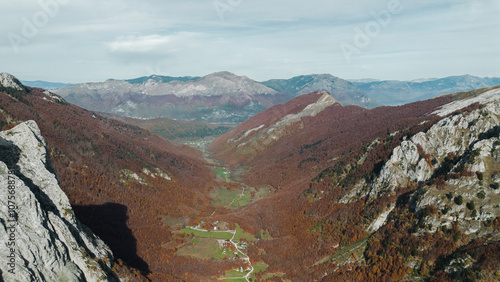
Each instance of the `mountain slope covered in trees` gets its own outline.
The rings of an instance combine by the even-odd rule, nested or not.
[[[273,106],[233,128],[213,142],[208,149],[214,154],[205,160],[198,151],[186,146],[176,146],[141,128],[110,119],[69,104],[59,96],[37,88],[26,88],[13,80],[0,90],[1,120],[6,129],[21,121],[31,119],[37,122],[46,139],[50,158],[77,216],[107,243],[115,255],[154,281],[215,281],[219,279],[317,281],[453,280],[494,280],[498,278],[500,221],[498,203],[500,163],[499,154],[500,86],[459,93],[395,107],[364,108],[344,105],[324,91],[301,95],[285,103]]]
[[[246,219],[247,224],[257,229],[267,230],[273,241],[262,240],[249,250],[252,258],[270,265],[271,271],[287,273],[284,277],[300,280],[348,281],[416,279],[475,279],[496,280],[500,259],[495,253],[499,245],[500,211],[497,204],[500,143],[499,139],[500,87],[495,87],[451,95],[397,107],[383,107],[370,110],[342,106],[335,102],[314,116],[304,116],[299,120],[282,128],[268,142],[268,137],[289,115],[295,115],[320,98],[322,93],[309,94],[308,102],[301,104],[305,97],[269,109],[240,125],[215,141],[210,148],[219,159],[230,162],[234,171],[246,168],[240,178],[252,185],[271,185],[276,192],[268,198],[252,204],[236,215],[228,215],[226,220]]]
[[[192,218],[209,213],[209,189],[219,186],[212,171],[207,167],[199,152],[187,146],[177,146],[143,129],[101,116],[68,103],[59,96],[41,89],[25,87],[16,80],[12,80],[13,85],[3,84],[0,90],[0,124],[6,129],[24,121],[35,120],[47,143],[48,155],[58,176],[61,188],[67,195],[78,218],[108,244],[116,257],[154,280],[174,280],[188,272],[194,277],[199,273],[210,276],[215,275],[225,269],[232,262],[205,262],[176,257],[171,249],[161,247],[174,236],[170,229],[160,221],[165,215]]]

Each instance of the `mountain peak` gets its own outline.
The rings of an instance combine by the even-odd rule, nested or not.
[[[6,73],[0,73],[0,86],[2,86],[6,88],[12,88],[18,90],[24,90],[24,86],[22,84],[17,78],[10,74]]]
[[[231,72],[227,71],[218,71],[220,72],[215,72],[207,75],[207,76],[211,76],[228,77],[239,77],[239,76]]]
[[[337,103],[338,104],[342,105],[341,103],[334,98],[331,94],[326,91],[319,91],[318,93],[323,95],[318,99],[318,102],[324,103],[332,105]]]
[[[219,72],[215,72],[202,77],[202,79],[221,79],[233,81],[242,80],[252,80],[246,76],[240,76],[230,72],[226,71],[221,71]]]

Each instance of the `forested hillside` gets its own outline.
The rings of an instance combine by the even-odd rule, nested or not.
[[[175,146],[167,141],[140,128],[107,118],[65,102],[61,97],[41,89],[23,87],[19,89],[3,87],[0,91],[0,122],[4,129],[10,128],[22,121],[35,120],[46,140],[50,159],[58,176],[61,188],[68,196],[78,218],[87,225],[109,245],[117,258],[121,259],[128,265],[155,280],[173,279],[183,276],[186,272],[192,275],[199,273],[210,276],[221,272],[225,266],[216,263],[217,267],[207,262],[175,257],[173,251],[161,246],[171,240],[172,234],[168,227],[160,222],[165,215],[176,216],[195,217],[209,214],[209,189],[218,185],[215,181],[215,175],[207,168],[198,151],[187,146]]]
[[[242,281],[305,281],[474,280],[494,281],[498,279],[500,219],[499,199],[500,165],[499,153],[500,87],[494,87],[449,95],[396,107],[381,107],[369,110],[356,106],[344,106],[326,92],[313,92],[272,107],[231,129],[208,147],[214,155],[203,157],[201,152],[187,146],[177,146],[139,127],[114,120],[69,104],[59,96],[41,89],[25,87],[13,80],[0,89],[0,120],[5,130],[23,121],[35,120],[47,142],[48,153],[62,189],[68,196],[77,217],[108,244],[124,269],[137,269],[136,278],[157,281],[209,281],[238,279]]]

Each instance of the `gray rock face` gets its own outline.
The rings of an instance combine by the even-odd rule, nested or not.
[[[482,136],[500,124],[500,95],[497,95],[495,100],[491,101],[485,108],[474,111],[468,115],[460,114],[445,118],[433,126],[426,132],[421,132],[413,136],[411,140],[403,141],[400,146],[394,149],[391,159],[386,163],[381,172],[380,175],[372,185],[371,197],[378,196],[385,191],[392,191],[398,186],[406,186],[410,181],[417,182],[429,180],[437,168],[441,167],[447,156],[452,153],[460,156],[470,149],[479,150],[485,156],[491,151],[493,139],[487,141],[481,140]],[[484,164],[483,166],[480,159],[479,159],[471,164],[470,170],[475,171],[484,172]],[[418,152],[418,146],[422,147],[422,153],[429,156],[428,160]],[[482,95],[489,96],[489,91]]]
[[[393,195],[398,187],[406,187],[410,184],[424,183],[441,175],[445,182],[440,188],[431,182],[413,194],[410,204],[416,212],[433,205],[440,213],[426,218],[425,223],[431,228],[427,231],[433,232],[442,227],[450,228],[454,222],[459,222],[459,228],[466,234],[488,234],[490,230],[481,223],[500,216],[498,205],[500,190],[491,188],[498,182],[500,162],[498,156],[500,152],[500,91],[491,90],[471,99],[452,103],[443,107],[443,111],[458,110],[476,101],[482,101],[486,106],[468,113],[461,113],[443,118],[426,132],[421,132],[406,140],[393,150],[390,160],[386,162],[377,178],[371,183],[361,181],[346,195],[339,202],[346,203],[358,200],[367,195],[369,202],[383,195]],[[386,209],[374,222],[367,226],[368,231],[374,231],[382,225],[388,214]],[[452,198],[462,196],[463,204],[456,204]],[[454,174],[454,177],[443,177],[449,173]],[[458,173],[466,170],[464,175]]]
[[[7,73],[0,73],[0,86],[2,86],[6,88],[12,88],[18,90],[23,90],[23,88],[20,82],[13,76]]]
[[[0,132],[0,181],[2,188],[0,195],[0,240],[7,243],[0,246],[0,264],[1,274],[4,281],[112,281],[117,280],[116,275],[111,271],[113,256],[106,244],[77,220],[67,197],[61,189],[48,159],[44,140],[35,121],[27,121],[7,131]]]

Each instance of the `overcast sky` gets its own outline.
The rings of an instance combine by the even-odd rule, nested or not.
[[[405,80],[466,74],[500,77],[500,0],[382,0],[339,1],[311,0],[307,1],[283,0],[108,0],[104,1],[86,0],[0,0],[0,72],[10,72],[22,80],[42,80],[74,83],[105,80],[110,78],[123,79],[157,74],[175,76],[201,76],[217,71],[228,71],[260,81],[272,78],[288,78],[302,74],[329,73],[342,78],[369,78]]]

